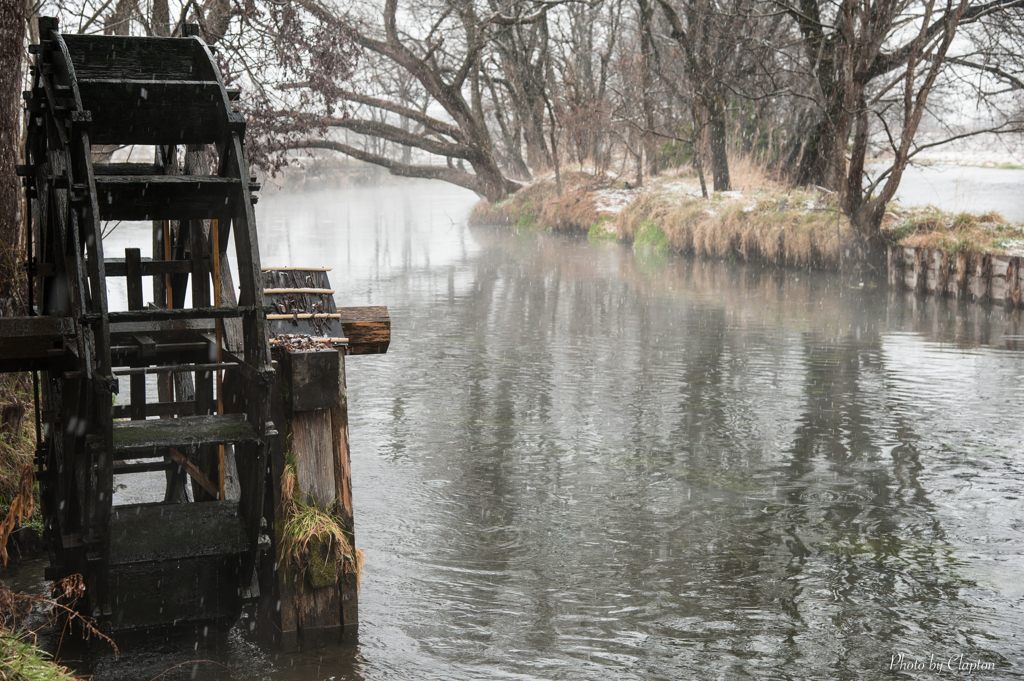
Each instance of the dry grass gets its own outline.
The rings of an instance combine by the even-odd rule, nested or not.
[[[648,220],[660,227],[675,251],[713,258],[735,257],[745,261],[767,261],[778,265],[825,268],[836,268],[840,262],[841,249],[853,235],[849,222],[826,198],[817,193],[794,190],[785,193],[764,190],[737,198],[714,197],[706,200],[657,192],[645,193],[619,215],[616,224],[621,239],[632,240],[637,228]]]
[[[559,232],[586,232],[601,219],[593,198],[593,191],[613,185],[610,180],[581,173],[564,173],[562,180],[562,190],[559,195],[552,177],[528,185],[513,195],[495,204],[483,200],[475,206],[469,218],[470,224],[506,225],[521,229],[549,229]]]
[[[913,248],[939,249],[951,254],[960,252],[1008,255],[1024,255],[1024,226],[1007,222],[1003,216],[991,211],[980,215],[944,212],[934,207],[912,208],[893,206],[887,214],[882,228],[889,241]]]
[[[788,190],[790,185],[757,163],[748,155],[730,158],[729,165],[730,178],[733,189],[744,191],[765,191],[784,192]]]
[[[537,181],[497,204],[479,203],[470,217],[471,223],[515,226],[521,229],[540,228],[594,235],[595,226],[609,220],[618,239],[632,242],[641,225],[652,224],[662,230],[672,250],[715,258],[736,258],[747,261],[766,261],[781,265],[834,269],[840,265],[841,254],[855,237],[849,222],[830,197],[816,191],[790,189],[747,158],[733,159],[730,170],[734,187],[740,190],[703,199],[693,195],[698,185],[690,174],[669,173],[653,180],[616,216],[598,210],[593,192],[617,186],[612,180],[578,173],[565,174],[562,194],[558,195],[551,180]]]
[[[284,567],[300,577],[305,577],[315,589],[331,585],[345,574],[354,574],[357,582],[357,589],[361,581],[363,558],[362,551],[353,547],[348,534],[333,514],[313,503],[304,504],[297,480],[294,463],[289,462],[282,477],[281,488],[283,518],[276,527],[278,531],[279,561]]]
[[[6,508],[18,491],[21,472],[24,466],[31,463],[34,455],[35,439],[31,418],[26,418],[30,407],[30,398],[18,375],[12,374],[0,375],[0,507]]]

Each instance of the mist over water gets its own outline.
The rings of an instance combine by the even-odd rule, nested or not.
[[[283,656],[261,651],[244,636],[245,620],[215,648],[185,635],[126,643],[122,658],[92,652],[87,665],[100,678],[146,679],[185,659],[216,658],[250,679],[814,679],[891,678],[892,656],[991,663],[978,678],[1024,678],[1024,419],[1024,331],[1015,312],[851,286],[834,275],[687,259],[639,260],[623,245],[465,226],[475,195],[441,183],[420,183],[299,195],[265,192],[257,209],[263,265],[328,266],[339,305],[386,304],[393,320],[390,352],[347,359],[357,543],[366,552],[358,646]],[[162,678],[231,678],[211,666],[188,665]]]

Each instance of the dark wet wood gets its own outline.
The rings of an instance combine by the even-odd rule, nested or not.
[[[102,164],[94,164],[94,172],[97,177],[106,176],[142,176],[165,175],[165,167],[157,164],[139,163],[104,163]]]
[[[235,205],[240,199],[240,181],[234,178],[160,175],[156,176],[124,177],[102,177],[97,179],[97,187],[101,217],[105,220],[180,220],[210,218],[228,219],[235,210]]]
[[[163,561],[204,556],[220,556],[236,554],[244,550],[246,545],[236,503],[227,501],[170,505],[133,505],[116,507],[111,524],[111,565],[122,565],[150,561]]]
[[[139,310],[143,308],[143,299],[141,261],[141,253],[139,248],[127,248],[125,252],[125,258],[128,306],[130,310]],[[145,376],[140,374],[130,376],[130,408],[132,420],[144,420],[146,416],[146,383]],[[150,337],[144,336],[153,347],[155,352],[155,344]],[[138,342],[139,336],[132,339]]]
[[[209,67],[204,61],[198,41],[173,38],[153,38],[141,39],[125,36],[97,36],[64,34],[63,38],[74,65],[77,76],[81,79],[121,79],[126,78],[146,80],[182,80],[209,79]]]
[[[63,369],[69,366],[71,360],[68,342],[76,333],[75,326],[72,319],[67,317],[0,317],[0,371],[27,371],[50,368]]]
[[[224,103],[226,96],[217,82],[194,80],[186,81],[109,79],[79,80],[83,108],[92,113],[91,137],[94,144],[208,144],[218,142],[225,130]],[[167,115],[168,110],[175,110],[177,115],[172,117]]]
[[[262,312],[262,308],[242,307],[231,308],[221,307],[203,307],[201,308],[188,308],[167,310],[150,308],[145,310],[112,312],[108,315],[111,325],[135,322],[149,321],[212,320],[217,318],[238,317],[258,310]]]
[[[195,411],[194,402],[161,402],[147,403],[147,415],[152,416],[189,416],[194,415]],[[129,418],[131,414],[129,405],[115,405],[113,409],[113,416],[115,419],[124,418]]]
[[[150,462],[134,464],[115,464],[112,472],[116,475],[163,471],[169,470],[177,465],[164,461],[159,461],[155,462]]]
[[[341,354],[336,350],[326,348],[322,350],[312,351],[284,352],[282,356],[287,388],[288,407],[294,412],[302,412],[335,408],[341,404]]]
[[[228,414],[226,415],[205,415],[167,419],[120,422],[114,424],[114,451],[154,449],[164,447],[174,447],[181,448],[212,444],[251,442],[259,441],[258,433],[242,414]]]
[[[149,276],[182,273],[188,273],[191,269],[191,262],[187,260],[154,260],[144,256],[140,262],[141,276]],[[107,258],[106,263],[107,277],[126,276],[127,272],[125,260],[117,258]]]

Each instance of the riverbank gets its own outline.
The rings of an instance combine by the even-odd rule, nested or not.
[[[549,229],[556,232],[586,234],[588,238],[632,242],[636,251],[673,251],[711,258],[771,263],[777,266],[839,270],[854,251],[856,236],[849,221],[839,208],[836,195],[823,189],[788,188],[753,169],[746,169],[733,184],[743,188],[702,198],[698,180],[686,174],[662,176],[649,181],[644,188],[635,188],[625,183],[579,173],[564,175],[560,193],[552,177],[537,181],[495,205],[483,201],[473,208],[470,224],[510,225],[518,229]],[[1024,256],[1024,229],[993,212],[978,215],[946,212],[932,207],[910,208],[894,203],[888,210],[881,231],[887,244],[943,250],[954,256],[959,253],[995,256]]]

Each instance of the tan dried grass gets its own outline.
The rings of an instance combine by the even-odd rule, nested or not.
[[[713,258],[735,257],[745,261],[765,261],[780,265],[825,268],[839,267],[842,243],[854,236],[848,220],[834,205],[822,203],[817,195],[793,192],[786,194],[763,192],[750,197],[706,200],[686,197],[671,197],[655,193],[644,194],[618,216],[616,227],[621,239],[631,239],[639,225],[648,220],[661,227],[675,251]],[[813,200],[815,205],[809,209],[803,204]]]

